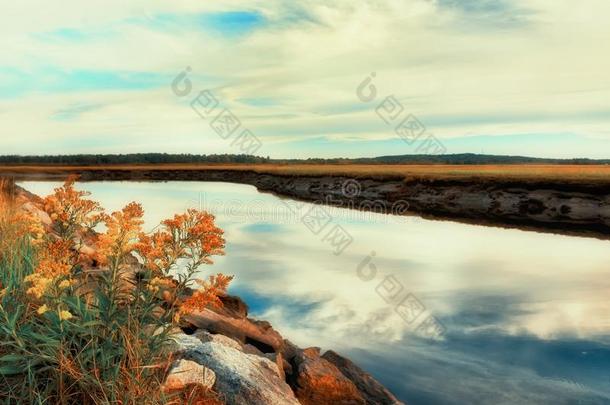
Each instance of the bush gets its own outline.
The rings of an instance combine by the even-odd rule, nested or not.
[[[210,305],[221,305],[218,295],[225,293],[231,278],[218,273],[205,281],[195,279],[195,273],[202,264],[212,264],[211,256],[223,254],[224,242],[222,230],[215,226],[214,217],[206,212],[191,210],[162,222],[157,231],[149,235],[142,233],[143,211],[139,204],[131,203],[120,211],[108,214],[84,192],[75,190],[73,177],[40,203],[42,215],[24,209],[6,182],[0,184],[0,381],[0,397],[10,403],[177,403],[183,401],[161,391],[160,387],[172,359],[168,343],[182,316]],[[101,234],[94,232],[99,227],[105,228]]]

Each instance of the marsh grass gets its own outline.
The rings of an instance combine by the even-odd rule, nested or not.
[[[136,165],[61,166],[0,166],[0,172],[13,173],[23,178],[30,176],[38,177],[42,175],[54,176],[86,172],[103,172],[107,174],[117,171],[138,174],[160,171],[208,171],[227,170],[239,172],[250,172],[286,176],[345,176],[355,178],[371,178],[380,180],[431,181],[470,181],[544,183],[570,184],[589,186],[610,186],[610,165],[537,164],[489,164],[474,165],[462,164],[458,165],[440,164],[163,164],[147,165]]]

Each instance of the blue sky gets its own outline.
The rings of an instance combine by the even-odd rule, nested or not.
[[[278,157],[348,157],[418,153],[418,143],[406,143],[395,134],[395,127],[408,115],[414,115],[426,128],[425,136],[436,136],[449,154],[466,152],[536,156],[610,158],[610,57],[600,51],[610,36],[606,16],[610,10],[606,0],[591,0],[579,3],[550,0],[517,0],[295,1],[243,1],[203,2],[184,0],[173,2],[137,0],[126,4],[117,0],[82,3],[70,0],[60,6],[27,1],[0,5],[0,42],[5,54],[0,62],[0,123],[5,133],[0,141],[1,153],[30,154],[69,153],[122,153],[156,151],[202,153],[239,153],[231,138],[223,139],[200,117],[189,106],[201,90],[210,90],[219,102],[241,120],[240,132],[248,128],[262,143],[256,154]],[[189,94],[176,96],[170,84],[188,66]],[[386,123],[378,114],[388,96],[396,100],[397,118]],[[369,77],[377,95],[372,101],[361,101],[356,90]]]

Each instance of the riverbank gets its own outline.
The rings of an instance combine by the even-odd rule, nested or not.
[[[220,181],[253,185],[262,191],[296,199],[321,203],[347,208],[369,210],[396,215],[418,215],[431,219],[451,220],[468,223],[610,239],[610,166],[538,165],[521,166],[517,165],[454,166],[440,165],[171,165],[135,166],[47,166],[43,167],[23,166],[0,166],[0,175],[22,180],[62,180],[69,174],[78,174],[81,181]]]

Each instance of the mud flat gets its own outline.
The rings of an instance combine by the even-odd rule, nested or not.
[[[463,176],[458,178],[408,178],[398,175],[366,175],[350,176],[339,173],[327,175],[265,172],[260,170],[211,168],[171,168],[142,166],[125,168],[101,167],[62,167],[24,168],[14,167],[0,168],[0,176],[12,177],[16,180],[61,180],[71,173],[80,175],[82,181],[220,181],[253,185],[261,191],[300,200],[327,204],[340,207],[373,211],[395,215],[419,215],[429,219],[451,220],[469,223],[610,239],[610,182],[564,181],[540,178],[521,180]]]

